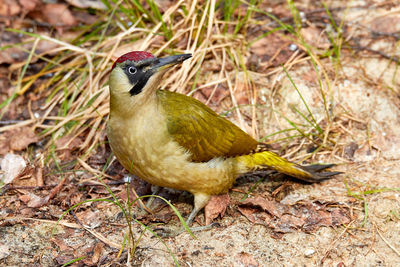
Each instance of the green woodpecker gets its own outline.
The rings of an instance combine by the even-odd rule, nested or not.
[[[290,162],[270,151],[260,151],[258,142],[231,122],[220,116],[201,102],[191,97],[159,89],[163,75],[169,68],[191,57],[191,54],[185,54],[158,58],[147,52],[133,51],[118,58],[113,65],[109,80],[110,96],[110,115],[107,130],[110,145],[119,162],[131,173],[154,185],[188,191],[194,195],[194,207],[187,221],[189,225],[196,215],[207,203],[212,195],[226,193],[232,186],[236,178],[243,174],[260,169],[271,169],[308,182],[315,182],[327,179],[340,172],[317,172],[333,165],[317,165],[303,166]]]

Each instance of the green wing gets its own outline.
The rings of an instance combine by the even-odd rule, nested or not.
[[[238,127],[231,122],[223,118],[199,101],[191,97],[176,93],[162,90],[158,90],[157,94],[160,103],[166,114],[168,131],[173,136],[174,140],[187,150],[191,152],[192,156],[192,161],[199,162],[204,162],[216,157],[230,157],[247,154],[256,149],[258,142]]]

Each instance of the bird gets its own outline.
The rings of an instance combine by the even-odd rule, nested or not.
[[[273,170],[310,183],[328,179],[342,172],[319,172],[335,164],[320,164],[304,166],[291,162],[268,150],[260,143],[229,120],[219,115],[206,105],[190,96],[160,89],[164,74],[174,66],[191,58],[192,54],[180,54],[159,58],[146,51],[132,51],[121,56],[113,63],[109,77],[110,107],[109,119],[107,125],[107,133],[109,144],[115,156],[126,170],[153,185],[187,191],[194,195],[194,206],[186,222],[190,226],[198,212],[203,209],[212,196],[227,193],[239,176],[259,170]]]

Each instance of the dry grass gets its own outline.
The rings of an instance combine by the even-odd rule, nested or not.
[[[305,118],[309,125],[302,129],[291,123],[300,133],[318,146],[330,147],[326,145],[333,122],[328,110],[332,104],[331,80],[324,66],[310,47],[303,41],[300,33],[288,24],[283,24],[292,32],[288,35],[281,32],[280,37],[288,39],[307,53],[296,51],[283,66],[269,67],[267,73],[258,73],[247,69],[246,62],[249,56],[249,45],[260,36],[245,33],[256,25],[261,25],[265,21],[253,19],[255,15],[264,15],[264,20],[269,20],[257,6],[250,5],[246,11],[243,6],[239,13],[246,13],[246,19],[240,18],[235,14],[226,22],[222,16],[222,7],[216,8],[217,1],[200,2],[198,1],[186,2],[181,1],[173,4],[163,12],[162,20],[153,22],[146,18],[146,14],[135,17],[136,21],[130,21],[124,12],[112,4],[111,9],[118,17],[104,22],[103,38],[95,40],[94,36],[81,44],[79,39],[68,42],[42,35],[30,34],[35,44],[42,39],[57,44],[57,48],[35,55],[35,45],[31,48],[31,56],[25,64],[20,64],[21,68],[28,65],[32,58],[38,57],[50,63],[38,73],[25,77],[22,70],[15,90],[18,95],[23,95],[33,83],[45,75],[52,77],[35,89],[35,93],[47,98],[40,116],[35,116],[31,110],[31,120],[19,123],[19,127],[31,122],[47,143],[47,147],[51,148],[54,141],[67,134],[74,137],[83,136],[84,141],[80,146],[81,160],[85,161],[102,139],[108,112],[108,76],[111,64],[119,55],[132,50],[144,50],[153,52],[157,56],[175,53],[193,53],[193,57],[168,75],[162,87],[185,94],[192,94],[203,88],[213,87],[206,103],[210,103],[219,85],[229,90],[229,99],[224,106],[224,110],[234,110],[232,120],[259,139],[260,126],[257,117],[257,106],[266,104],[260,103],[257,85],[254,80],[259,76],[273,78],[268,89],[274,92],[279,78],[298,64],[309,62],[314,64],[320,85],[320,92],[323,99],[326,116],[317,122],[310,110],[305,114],[296,114]],[[244,90],[250,109],[240,108],[237,103],[238,92]],[[317,129],[320,142],[312,139],[309,134]],[[327,122],[324,132],[318,125],[323,120]],[[279,28],[264,27],[262,32],[274,31]],[[16,125],[1,130],[15,129]],[[72,137],[65,147],[74,141]],[[247,115],[243,115],[243,110],[249,111]],[[130,24],[130,28],[121,24]],[[272,101],[273,96],[266,101]]]

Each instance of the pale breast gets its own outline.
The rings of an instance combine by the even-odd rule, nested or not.
[[[128,171],[153,184],[177,188],[175,184],[179,184],[178,179],[173,179],[182,172],[183,165],[187,164],[189,155],[168,135],[166,123],[162,116],[157,109],[149,108],[141,114],[136,114],[128,119],[124,119],[113,116],[110,119],[108,125],[108,136],[112,150],[120,162]]]
[[[130,172],[147,181],[152,184],[192,192],[205,192],[211,194],[216,194],[224,192],[230,188],[236,177],[233,159],[216,159],[209,162],[201,163],[190,162],[190,153],[173,140],[172,136],[168,134],[166,119],[160,114],[158,109],[148,107],[145,112],[137,114],[128,118],[121,118],[111,115],[108,125],[108,136],[111,148],[121,164]]]

